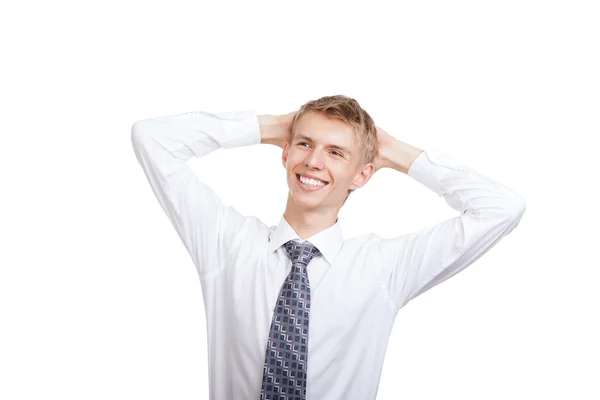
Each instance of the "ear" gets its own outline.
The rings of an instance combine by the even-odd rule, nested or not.
[[[285,170],[286,168],[287,160],[289,149],[289,143],[286,141],[284,144],[282,155],[282,163]]]
[[[363,187],[370,179],[373,175],[375,171],[374,165],[372,163],[364,164],[358,172],[349,188],[349,189],[354,190]]]

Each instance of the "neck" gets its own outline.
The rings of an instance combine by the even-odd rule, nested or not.
[[[313,210],[299,209],[292,198],[289,196],[284,214],[284,218],[299,236],[304,240],[334,225],[337,221],[339,209],[327,210]]]

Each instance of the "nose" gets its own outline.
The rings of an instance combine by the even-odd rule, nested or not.
[[[315,149],[308,154],[305,160],[305,165],[310,168],[313,169],[319,170],[323,169],[324,165],[324,157],[323,152],[318,149]]]

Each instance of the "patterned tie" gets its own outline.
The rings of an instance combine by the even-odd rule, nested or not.
[[[304,400],[306,395],[308,347],[309,313],[311,297],[308,277],[306,268],[311,259],[321,252],[308,241],[301,243],[291,240],[285,243],[285,248],[292,262],[292,269],[283,284],[276,304],[271,325],[263,371],[263,379],[260,400]]]

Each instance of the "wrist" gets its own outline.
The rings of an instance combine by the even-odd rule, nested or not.
[[[395,140],[393,144],[387,150],[384,157],[386,166],[403,173],[407,174],[410,167],[414,161],[423,151],[423,150],[404,142],[397,140]]]
[[[264,114],[262,115],[257,115],[257,119],[259,124],[261,137],[261,143],[276,144],[279,139],[280,135],[279,133],[281,125],[279,119],[279,117],[275,115]]]

